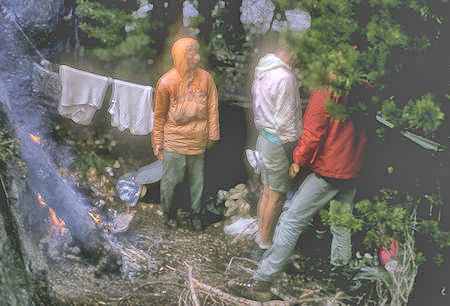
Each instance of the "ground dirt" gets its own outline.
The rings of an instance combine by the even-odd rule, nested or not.
[[[251,258],[254,242],[240,240],[232,245],[233,238],[224,234],[222,223],[210,225],[203,232],[194,232],[184,221],[179,229],[169,229],[165,226],[159,204],[139,203],[135,208],[135,216],[127,233],[121,235],[137,249],[144,251],[157,262],[157,267],[152,271],[139,274],[132,280],[122,278],[120,272],[96,272],[95,265],[84,260],[71,257],[55,264],[48,275],[50,292],[54,297],[55,302],[68,305],[179,305],[186,305],[188,290],[188,276],[186,263],[192,267],[194,277],[201,282],[228,292],[226,284],[231,279],[238,278],[243,279],[252,277],[245,269],[255,269],[255,265],[239,258]],[[338,292],[323,281],[306,276],[308,259],[306,257],[302,264],[291,264],[288,273],[284,273],[271,289],[282,298],[316,298],[321,300],[317,302],[309,302],[308,305],[327,305],[327,297],[333,298]],[[201,304],[208,305],[234,304],[206,292],[196,289]],[[227,266],[234,256],[232,268],[227,272]]]

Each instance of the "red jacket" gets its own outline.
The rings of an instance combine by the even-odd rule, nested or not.
[[[349,179],[357,176],[359,171],[362,167],[364,158],[364,147],[367,140],[365,132],[363,132],[357,137],[354,126],[351,120],[341,121],[335,120],[326,113],[325,101],[331,97],[330,91],[326,89],[313,91],[309,104],[303,119],[303,133],[293,154],[294,162],[302,167],[310,167],[312,171],[322,176],[340,179]],[[343,103],[347,103],[345,97]]]

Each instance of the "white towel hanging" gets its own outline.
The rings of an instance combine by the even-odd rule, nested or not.
[[[58,107],[58,111],[60,115],[67,117],[79,124],[86,125],[90,124],[97,109],[101,108],[108,86],[108,78],[106,77],[75,69],[65,65],[59,65],[59,73],[62,87],[61,96]]]
[[[131,134],[138,135],[147,135],[152,131],[153,125],[153,88],[150,86],[145,86],[119,80],[114,80],[113,85],[111,99],[111,104],[108,111],[111,115],[111,125],[118,128],[121,131],[129,129]]]

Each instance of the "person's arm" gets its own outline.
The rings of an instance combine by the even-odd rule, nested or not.
[[[208,145],[207,143],[208,148],[212,147],[213,143],[219,140],[220,137],[219,120],[218,102],[217,89],[213,80],[211,76],[209,76],[208,87],[207,105],[208,109]]]
[[[154,105],[154,121],[153,130],[151,136],[152,145],[155,156],[160,160],[162,160],[162,152],[164,136],[164,127],[165,123],[166,123],[170,100],[168,91],[162,83],[158,81],[155,92]]]
[[[313,155],[319,147],[326,135],[329,125],[329,119],[326,112],[325,101],[331,97],[325,90],[320,90],[313,93],[303,119],[303,132],[295,149],[293,155],[295,164],[297,164],[301,167],[303,167],[310,163]]]
[[[298,126],[301,125],[301,111],[298,90],[295,79],[285,77],[278,84],[275,95],[274,108],[274,122],[276,134],[280,141],[284,144],[291,142],[297,141],[298,137]]]

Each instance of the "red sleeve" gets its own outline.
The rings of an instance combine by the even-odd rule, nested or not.
[[[329,119],[326,112],[325,102],[330,96],[326,90],[317,90],[312,93],[309,104],[303,119],[303,132],[294,151],[293,156],[294,162],[302,167],[306,166],[310,163],[313,156],[319,147],[328,130],[329,123]]]

